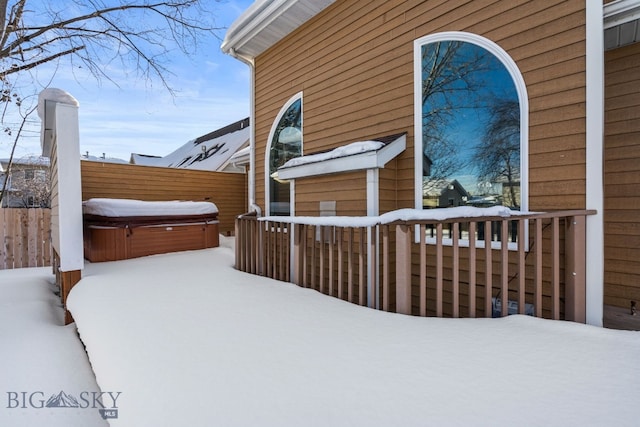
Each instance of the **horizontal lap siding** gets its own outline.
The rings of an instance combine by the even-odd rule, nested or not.
[[[264,166],[269,132],[278,112],[289,98],[299,92],[303,92],[303,116],[304,154],[311,154],[355,141],[403,132],[407,132],[407,149],[380,172],[379,191],[380,212],[414,206],[414,166],[413,41],[421,37],[443,31],[465,31],[486,37],[507,51],[519,68],[527,87],[529,106],[529,208],[535,210],[585,208],[585,4],[583,0],[556,1],[440,0],[375,0],[366,2],[338,1],[256,59],[256,201],[264,206]],[[358,189],[346,186],[329,199],[325,186],[330,177],[313,177],[296,181],[296,214],[317,215],[319,200],[337,200],[338,214],[361,214],[366,211],[366,193],[364,185]],[[544,270],[544,294],[550,294],[550,271]],[[413,268],[416,275],[418,244],[413,244]],[[494,282],[499,282],[500,269],[494,265]],[[468,281],[468,273],[461,272],[461,277]]]
[[[640,185],[640,42],[636,44],[606,52],[605,57],[605,138],[604,167],[605,197],[604,201],[605,237],[605,303],[628,308],[631,300],[640,301],[640,197],[637,192]]]
[[[243,174],[154,167],[82,161],[81,165],[82,177],[82,200],[97,197],[135,199],[149,201],[178,200],[211,201],[219,208],[220,233],[233,232],[235,217],[247,211],[246,194],[246,184],[247,176]]]
[[[296,181],[296,215],[303,216],[319,216],[319,201],[336,201],[336,214],[340,216],[355,216],[366,215],[366,199],[363,199],[363,195],[366,195],[366,172],[353,172],[349,173],[336,174],[320,177],[313,179],[301,179]]]
[[[256,201],[264,206],[264,164],[269,132],[279,110],[290,97],[303,91],[304,137],[304,154],[310,154],[355,141],[407,131],[407,150],[394,161],[396,207],[414,207],[413,118],[413,40],[439,31],[467,31],[487,37],[505,49],[517,63],[525,79],[529,96],[530,146],[530,209],[584,208],[585,202],[585,21],[584,0],[534,2],[526,1],[502,2],[493,0],[385,1],[378,0],[366,2],[339,1],[256,59]],[[381,196],[381,205],[394,190],[385,187],[385,194]],[[303,188],[296,187],[296,197],[300,198]],[[382,210],[392,206],[385,201]]]

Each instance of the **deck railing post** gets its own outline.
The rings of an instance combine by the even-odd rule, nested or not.
[[[300,224],[291,224],[290,226],[293,232],[292,239],[293,237],[293,253],[291,259],[291,267],[292,275],[291,279],[293,283],[299,286],[303,286],[303,274],[302,276],[304,259],[302,257],[302,246],[304,243],[302,231],[304,227]]]
[[[398,224],[396,227],[396,312],[403,314],[411,314],[412,310],[411,299],[411,244],[413,227],[406,224]]]
[[[235,269],[241,270],[240,266],[241,262],[240,257],[242,244],[241,241],[242,237],[240,231],[240,218],[236,216],[235,223],[235,236],[236,240],[235,249]]]
[[[581,323],[586,323],[586,223],[584,216],[566,217],[565,230],[565,298],[566,303],[565,308],[565,319]]]

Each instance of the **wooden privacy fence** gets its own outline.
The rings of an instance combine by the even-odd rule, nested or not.
[[[212,201],[219,209],[219,229],[221,234],[230,234],[234,229],[235,216],[247,211],[247,175],[238,173],[216,172],[175,168],[145,166],[126,164],[105,163],[83,160],[81,164],[82,180],[82,199],[97,198],[112,198],[135,199],[147,201],[191,200],[196,201]]]
[[[281,218],[260,218],[250,215],[242,215],[236,219],[236,269],[294,283],[350,302],[383,310],[423,316],[452,317],[492,317],[518,313],[553,319],[564,319],[585,322],[586,296],[585,259],[586,219],[593,211],[580,210],[547,213],[521,214],[503,217],[453,218],[442,220],[380,221],[370,217],[356,218],[351,222],[365,224],[357,226],[335,225],[340,219],[329,219],[321,225],[319,218],[313,220],[291,217]]]
[[[2,208],[0,212],[0,269],[7,269],[31,267],[51,266],[51,259],[50,228],[51,209],[36,209]]]

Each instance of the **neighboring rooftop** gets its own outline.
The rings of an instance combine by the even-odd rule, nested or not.
[[[187,142],[173,152],[163,157],[132,153],[130,163],[147,166],[166,167],[216,171],[226,170],[230,163],[231,157],[239,150],[248,146],[250,137],[249,118],[246,118]]]
[[[45,157],[37,156],[24,156],[26,157],[15,158],[11,161],[13,165],[24,165],[45,166],[49,166],[49,158]],[[6,170],[9,162],[9,158],[2,158],[0,161],[0,172]]]
[[[124,164],[128,163],[127,161],[119,158],[109,157],[106,156],[104,152],[102,156],[94,156],[89,154],[89,152],[84,153],[86,154],[81,155],[81,159],[84,160],[109,163],[124,163]]]

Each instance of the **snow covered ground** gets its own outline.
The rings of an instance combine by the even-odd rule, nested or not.
[[[232,269],[233,252],[227,239],[220,248],[154,256],[110,263],[88,264],[82,280],[72,291],[68,301],[103,394],[103,414],[112,426],[481,426],[625,426],[640,425],[637,404],[640,400],[640,332],[614,331],[589,326],[517,316],[500,319],[440,319],[403,316],[360,307],[293,285],[248,275]],[[17,342],[19,334],[2,335],[2,388],[9,373],[9,390],[47,387],[47,395],[92,387],[68,385],[63,380],[77,370],[86,376],[86,363],[66,355],[65,361],[42,367],[36,378],[26,379],[35,363],[26,354],[54,354],[72,346],[53,335],[50,319],[42,326],[46,350]],[[15,326],[25,321],[25,331],[36,330],[29,319],[41,319],[51,303],[12,311],[28,311]],[[69,409],[56,408],[46,425],[91,426],[89,422],[58,422],[57,414]],[[2,422],[10,412],[1,401],[0,425],[39,425],[27,422],[16,424]],[[35,417],[39,410],[23,409],[24,416]],[[0,283],[5,284],[5,272],[0,272]],[[15,371],[6,367],[7,356]],[[82,410],[95,416],[95,410]],[[73,332],[72,327],[57,329]]]
[[[50,267],[0,271],[0,427],[46,426],[59,427],[79,426],[86,427],[103,427],[107,425],[96,409],[87,407],[93,406],[93,393],[100,393],[83,347],[78,338],[74,324],[64,326],[64,318],[59,298],[55,293],[54,278]],[[78,405],[86,408],[60,407],[61,401],[52,401],[53,408],[46,406],[52,396],[58,396],[62,393],[79,398]]]

